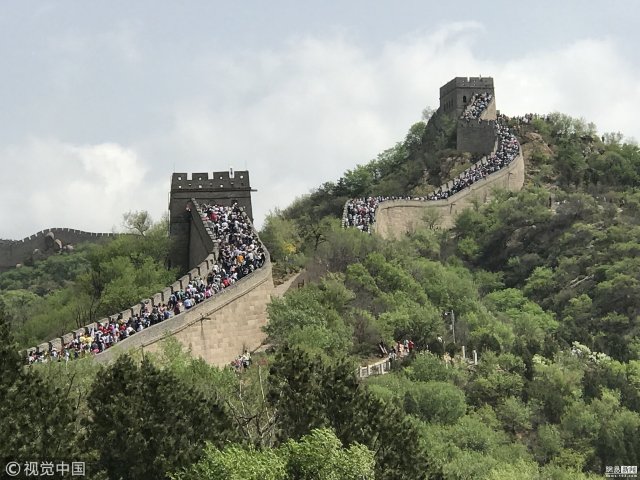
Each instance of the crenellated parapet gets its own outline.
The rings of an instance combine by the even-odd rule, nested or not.
[[[272,268],[268,251],[264,250],[264,262],[257,269],[208,299],[168,319],[144,329],[117,343],[112,347],[94,356],[96,360],[102,363],[110,361],[122,352],[134,349],[141,349],[147,352],[160,350],[161,341],[172,335],[190,349],[193,355],[201,357],[207,361],[221,366],[227,364],[243,351],[256,349],[266,337],[263,329],[267,321],[266,307],[270,300],[273,289]],[[198,237],[200,259],[197,264],[171,285],[135,305],[85,326],[77,330],[30,349],[45,352],[54,348],[59,352],[74,339],[84,337],[94,331],[100,324],[104,325],[114,318],[125,322],[142,313],[143,309],[151,309],[167,303],[172,295],[187,289],[188,285],[206,278],[218,263],[220,242],[199,201],[195,198],[190,198],[187,211]],[[261,247],[264,248],[246,212],[242,212],[243,220],[249,224]]]
[[[440,88],[440,106],[438,110],[440,114],[450,115],[459,118],[462,114],[464,110],[471,102],[474,95],[489,93],[495,98],[494,85],[493,77],[456,77]]]
[[[0,271],[8,270],[19,265],[28,264],[54,254],[70,251],[76,245],[87,242],[96,243],[114,238],[120,234],[110,233],[95,233],[69,228],[50,228],[36,233],[20,240],[0,240]]]
[[[220,171],[196,173],[172,173],[169,207],[170,219],[170,235],[173,245],[169,260],[170,266],[178,269],[183,272],[188,270],[197,263],[190,247],[192,243],[191,236],[198,233],[193,231],[193,226],[187,208],[191,198],[201,202],[207,202],[225,206],[230,206],[236,203],[244,209],[249,218],[253,221],[251,194],[257,190],[251,189],[249,174],[247,170],[239,171],[231,169],[227,171]]]
[[[369,233],[375,232],[386,237],[405,233],[425,223],[422,217],[426,208],[432,209],[439,216],[438,226],[444,228],[452,227],[456,214],[476,202],[487,202],[495,188],[504,188],[510,190],[520,190],[524,183],[524,160],[518,140],[503,122],[496,109],[493,79],[478,77],[457,77],[440,88],[440,107],[435,116],[455,117],[457,128],[457,150],[483,155],[480,160],[430,194],[419,197],[401,195],[389,197],[372,197],[349,200],[344,206],[342,224],[346,227],[352,226]]]

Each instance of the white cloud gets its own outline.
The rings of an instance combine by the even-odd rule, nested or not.
[[[499,108],[507,114],[542,113],[558,110],[596,122],[603,130],[622,130],[629,135],[637,135],[638,129],[628,106],[640,102],[634,67],[626,63],[611,40],[581,40],[553,51],[533,52],[525,57],[501,63],[478,57],[473,47],[482,37],[483,26],[473,22],[447,25],[431,34],[414,34],[389,42],[378,51],[370,51],[344,36],[327,38],[301,38],[279,51],[258,51],[237,57],[219,52],[200,62],[207,67],[202,71],[213,87],[208,95],[200,92],[197,103],[183,103],[176,112],[175,127],[168,142],[178,145],[183,153],[179,169],[186,170],[195,164],[224,169],[230,164],[239,169],[247,165],[252,173],[252,182],[259,190],[254,211],[259,223],[266,212],[276,206],[284,207],[296,197],[324,181],[336,179],[346,169],[369,160],[401,139],[426,105],[437,107],[439,100],[439,87],[455,76],[484,74],[495,78]]]
[[[633,106],[640,104],[639,68],[625,59],[611,39],[586,39],[498,63],[475,46],[482,41],[484,26],[474,22],[449,24],[432,32],[418,32],[387,42],[375,50],[344,34],[292,38],[277,50],[272,47],[254,51],[223,51],[212,49],[185,62],[176,78],[165,84],[148,80],[163,116],[169,109],[173,119],[159,118],[156,133],[135,139],[126,147],[112,143],[85,146],[69,145],[59,140],[32,139],[24,144],[0,148],[2,165],[19,163],[18,178],[30,178],[22,185],[12,185],[0,192],[3,205],[1,228],[11,237],[32,233],[48,226],[66,226],[103,231],[119,224],[123,211],[148,209],[156,219],[167,207],[170,170],[193,172],[249,168],[255,189],[254,210],[258,225],[269,210],[288,205],[293,199],[325,181],[336,179],[347,169],[366,162],[402,138],[427,105],[438,107],[440,86],[455,76],[479,75],[494,76],[498,108],[508,114],[560,111],[595,122],[602,131],[620,130],[627,135],[640,138]],[[135,31],[122,27],[112,39],[129,60],[149,57],[137,44]],[[65,119],[80,124],[82,119]]]
[[[600,131],[621,131],[628,136],[639,138],[640,131],[633,106],[640,103],[640,88],[637,79],[640,72],[637,66],[630,63],[622,57],[615,43],[609,39],[585,39],[550,52],[536,52],[524,58],[496,66],[495,70],[499,80],[495,97],[501,107],[507,114],[519,114],[533,111],[543,113],[558,111],[580,117],[596,123]]]
[[[154,205],[150,203],[149,192],[158,188],[146,181],[147,169],[133,150],[114,144],[84,145],[80,146],[66,144],[54,139],[42,139],[32,138],[25,145],[8,147],[0,152],[3,164],[11,166],[10,172],[3,176],[6,180],[0,193],[0,203],[4,206],[0,218],[0,238],[22,238],[45,228],[56,227],[69,227],[98,232],[111,231],[114,227],[120,229],[123,213],[129,210],[142,209],[153,210]]]

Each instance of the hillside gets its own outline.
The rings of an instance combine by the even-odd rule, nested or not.
[[[305,267],[305,285],[269,304],[268,353],[240,356],[231,368],[219,369],[194,357],[174,339],[168,339],[159,353],[133,352],[103,367],[89,359],[24,367],[11,338],[11,325],[30,322],[15,309],[0,318],[0,328],[6,340],[0,348],[0,432],[7,441],[0,444],[1,458],[78,459],[88,465],[88,478],[264,479],[476,479],[575,480],[600,478],[610,465],[637,465],[640,458],[640,345],[638,338],[640,266],[638,262],[640,150],[617,135],[598,136],[592,126],[559,114],[508,120],[523,148],[527,171],[525,187],[519,192],[497,191],[487,203],[478,202],[457,217],[451,229],[441,229],[428,219],[404,236],[393,240],[341,226],[340,218],[347,199],[370,195],[423,196],[464,170],[477,158],[455,152],[453,125],[438,117],[412,126],[405,139],[369,163],[356,168],[269,217],[260,235],[282,275]],[[91,280],[91,262],[105,273],[125,270],[126,279],[132,261],[144,262],[168,247],[161,241],[153,247],[125,242],[55,265],[55,260],[0,279],[4,286],[49,296],[70,277]],[[354,372],[379,355],[381,344],[396,357],[388,374],[359,379]],[[479,362],[469,361],[475,351]]]
[[[307,257],[307,277],[322,279],[318,285],[306,288],[272,304],[269,333],[275,344],[295,344],[310,352],[331,358],[342,354],[375,355],[381,340],[387,345],[410,338],[417,349],[434,353],[405,362],[397,372],[370,380],[371,391],[425,422],[423,433],[428,452],[429,478],[578,478],[579,471],[601,474],[607,466],[640,460],[640,344],[637,337],[640,325],[639,194],[635,186],[640,176],[640,149],[617,134],[597,135],[593,125],[559,114],[545,116],[529,116],[508,120],[521,142],[527,166],[527,181],[521,192],[498,192],[489,203],[468,209],[458,217],[452,230],[439,230],[428,222],[399,241],[389,241],[351,229],[343,230],[325,218],[317,221],[318,229],[309,237],[310,212],[325,212],[344,199],[344,186],[361,196],[390,194],[384,187],[402,180],[404,187],[393,194],[421,192],[415,171],[426,170],[425,178],[445,179],[466,159],[446,149],[430,150],[428,128],[413,126],[406,140],[391,150],[406,155],[405,161],[381,176],[380,158],[345,174],[336,184],[327,184],[273,217],[262,238],[276,238],[298,252],[298,262]],[[479,367],[468,370],[464,361],[447,370],[439,358],[445,351],[458,362],[463,346],[480,353]],[[428,158],[449,159],[439,170],[428,163]],[[504,461],[519,468],[491,474]],[[423,131],[411,151],[411,132]],[[473,447],[470,431],[485,443]]]

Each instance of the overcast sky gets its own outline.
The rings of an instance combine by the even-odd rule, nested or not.
[[[640,104],[640,8],[635,0],[586,3],[582,1],[486,2],[373,1],[369,0],[309,2],[289,1],[171,1],[167,0],[41,1],[3,0],[0,4],[0,180],[0,238],[18,239],[50,227],[72,227],[101,233],[120,229],[124,211],[147,210],[158,220],[167,209],[171,173],[249,168],[254,189],[253,208],[258,226],[270,209],[286,207],[293,199],[326,181],[335,180],[347,169],[366,162],[401,139],[426,106],[438,107],[439,87],[455,76],[493,76],[498,109],[509,115],[560,111],[595,122],[601,132],[618,131],[640,140],[640,125],[634,114]]]

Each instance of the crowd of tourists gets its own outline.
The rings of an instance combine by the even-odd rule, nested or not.
[[[520,146],[516,137],[504,123],[505,117],[500,116],[496,124],[497,147],[495,151],[476,164],[467,169],[452,182],[450,186],[440,188],[436,191],[426,196],[385,197],[379,196],[353,199],[346,202],[342,224],[345,228],[352,227],[364,232],[370,233],[376,218],[376,211],[379,204],[391,200],[409,200],[430,201],[446,199],[464,189],[509,165],[519,153]]]
[[[486,159],[474,165],[465,171],[453,181],[451,186],[445,189],[442,188],[432,194],[427,196],[427,200],[434,200],[445,199],[472,185],[476,182],[485,178],[489,175],[498,171],[511,163],[519,152],[519,144],[516,137],[510,132],[509,128],[499,123],[496,123],[496,133],[498,140],[498,144],[495,152],[491,153]]]
[[[345,215],[343,219],[343,227],[354,227],[364,232],[369,232],[369,228],[375,221],[375,215],[378,204],[382,201],[384,201],[384,197],[369,197],[365,198],[354,199],[347,202],[346,207]]]
[[[533,120],[538,120],[547,121],[550,119],[548,114],[529,113],[522,116],[508,117],[503,117],[514,124],[519,125],[527,125],[533,122]]]
[[[191,281],[182,289],[172,292],[167,301],[157,305],[150,305],[148,301],[141,302],[139,312],[126,319],[121,314],[110,318],[105,322],[98,322],[95,327],[81,335],[77,335],[59,351],[53,346],[47,351],[41,352],[33,350],[28,352],[27,360],[28,364],[50,361],[60,361],[92,354],[98,354],[134,334],[192,308],[238,281],[264,265],[266,258],[265,251],[245,214],[237,204],[231,206],[203,205],[198,211],[206,225],[212,229],[215,238],[219,240],[219,253],[217,261],[204,279],[196,278]]]
[[[353,227],[365,232],[370,233],[370,228],[375,221],[376,210],[379,204],[386,201],[397,200],[426,200],[426,197],[400,196],[369,196],[371,197],[352,199],[346,202],[342,225],[344,228]]]
[[[461,115],[461,119],[469,121],[479,119],[481,115],[487,108],[492,98],[492,94],[487,92],[484,93],[474,94],[469,103]]]
[[[414,351],[415,345],[413,341],[408,339],[403,340],[405,341],[397,341],[389,349],[382,339],[378,344],[378,348],[381,358],[387,358],[393,360],[404,357],[408,355]]]
[[[231,366],[236,373],[241,373],[250,367],[252,361],[250,352],[246,349],[243,354],[238,356],[231,362]]]

